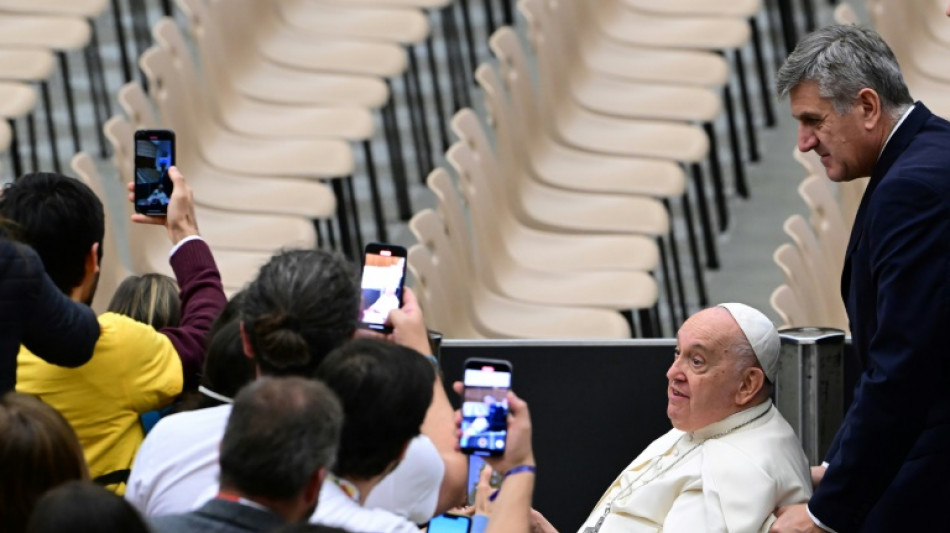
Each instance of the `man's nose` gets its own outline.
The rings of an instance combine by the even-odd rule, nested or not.
[[[817,146],[818,142],[813,130],[811,127],[799,126],[798,137],[798,149],[803,153],[807,152],[813,149]]]
[[[681,370],[679,367],[679,360],[677,357],[672,363],[668,369],[666,376],[669,381],[678,380],[681,374]]]

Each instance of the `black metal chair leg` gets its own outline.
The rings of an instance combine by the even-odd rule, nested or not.
[[[123,20],[121,4],[121,0],[111,0],[112,10],[117,42],[119,47],[121,66],[123,75],[123,79],[125,83],[132,81],[132,70],[128,51],[126,34]]]
[[[787,54],[783,41],[784,37],[784,31],[779,0],[766,0],[766,14],[770,27],[767,32],[771,37],[771,42],[775,67],[776,69],[780,68]]]
[[[472,26],[469,0],[461,0],[459,3],[462,16],[464,30],[468,47],[467,54],[472,72],[477,68],[478,62],[473,29]],[[455,38],[457,42],[461,42],[460,36],[456,32]],[[444,33],[445,37],[449,38],[448,33]],[[443,29],[445,27],[443,21]]]
[[[40,83],[40,87],[44,105],[44,109],[46,128],[48,133],[54,170],[59,174],[61,171],[60,159],[59,157],[57,136],[53,119],[53,114],[49,87],[48,82],[44,81]]]
[[[755,17],[751,17],[749,22],[752,33],[752,39],[754,47],[754,51],[765,120],[766,127],[774,127],[776,123],[776,118],[772,95],[769,72],[767,70],[765,61],[761,34],[758,23]]]
[[[332,220],[328,219],[324,221],[327,230],[328,240],[330,248],[336,250],[337,248],[337,240],[335,234],[334,226]]]
[[[9,118],[7,120],[11,130],[11,155],[14,177],[17,178],[23,174],[23,167],[19,142],[19,136],[17,132],[17,125],[15,119]]]
[[[422,174],[421,181],[423,184],[428,173],[435,165],[432,153],[432,145],[428,122],[428,113],[426,107],[426,102],[423,95],[418,58],[414,46],[408,46],[410,62],[411,79],[414,93],[414,105],[417,109],[418,117],[420,124],[420,139],[423,144],[423,154],[426,165],[423,171],[419,172]]]
[[[447,128],[447,122],[442,95],[442,86],[439,78],[437,64],[435,57],[434,43],[431,34],[426,41],[429,68],[431,75],[431,79],[437,123],[440,139],[440,145],[443,152],[449,148],[449,140]]]
[[[745,128],[750,161],[756,162],[760,160],[760,156],[758,148],[756,130],[751,108],[751,103],[747,81],[745,75],[745,68],[741,50],[736,49],[733,54],[736,71],[736,76],[739,82],[740,94],[745,122]]]
[[[38,149],[36,135],[36,126],[34,113],[32,112],[27,115],[27,127],[30,146],[31,172],[38,172],[39,166]],[[55,171],[59,174],[59,169]]]
[[[706,196],[702,166],[698,163],[693,163],[691,166],[696,201],[699,211],[701,229],[703,234],[703,238],[707,268],[716,269],[719,267],[718,255],[716,248],[715,233],[711,221],[708,205],[708,200]]]
[[[729,218],[721,166],[718,149],[718,141],[712,122],[707,122],[702,125],[709,140],[709,163],[713,184],[713,188],[718,224],[718,228],[720,232],[725,231],[728,226]]]
[[[387,81],[387,85],[390,85],[390,100],[382,110],[382,114],[389,150],[392,167],[392,174],[396,198],[398,213],[401,220],[406,221],[410,219],[412,215],[411,203],[408,191],[408,176],[403,155],[401,137],[395,115],[395,98],[392,92],[391,84]]]
[[[364,156],[364,162],[367,172],[369,182],[376,233],[376,238],[378,242],[388,242],[388,235],[384,211],[382,205],[377,176],[370,140],[364,140],[362,144]]]
[[[732,96],[732,92],[728,83],[723,89],[723,101],[725,105],[729,133],[731,154],[732,154],[734,177],[734,186],[737,193],[744,198],[748,198],[749,194],[744,169],[744,164],[735,113],[735,109]]]
[[[89,79],[89,94],[93,107],[93,113],[97,134],[101,157],[108,157],[107,146],[107,141],[104,135],[103,128],[104,121],[100,104],[100,100],[109,98],[104,87],[100,89],[95,72],[95,60],[92,56],[93,52],[92,46],[87,46],[83,51],[87,71]]]
[[[817,25],[816,23],[815,8],[812,0],[802,0],[802,11],[804,12],[806,24],[806,31],[810,33],[810,32],[814,31]]]
[[[670,269],[669,260],[667,256],[666,243],[664,237],[657,237],[656,240],[660,255],[661,267],[664,283],[664,291],[669,315],[670,323],[674,329],[678,326],[677,316],[675,311],[676,303],[674,299],[673,286],[673,280],[671,276]]]
[[[323,229],[321,225],[322,220],[318,219],[311,219],[315,230],[317,242],[317,249],[322,249],[325,245],[325,239]]]
[[[353,223],[353,238],[354,236],[357,251],[363,250],[364,242],[362,234],[361,219],[359,212],[359,208],[352,175],[341,179],[343,179],[351,207],[350,215]]]
[[[778,0],[778,7],[784,40],[786,55],[792,52],[798,41],[798,36],[797,27],[795,21],[794,10],[790,0]]]
[[[71,133],[73,138],[74,152],[78,152],[82,150],[80,142],[73,91],[71,86],[68,62],[65,52],[59,51],[57,54],[60,64],[65,96],[66,96]]]
[[[641,326],[642,338],[653,338],[657,337],[653,325],[653,318],[651,314],[651,308],[639,309],[637,312]]]
[[[174,17],[174,12],[173,5],[171,0],[161,0],[162,11],[164,16],[169,17]]]
[[[454,38],[446,39],[447,60],[456,83],[453,87],[455,92],[454,96],[455,110],[471,106],[471,95],[469,91],[474,82],[468,78],[475,75],[466,69],[465,60],[460,47],[458,46],[460,34],[454,12],[449,7],[442,10],[444,26]]]
[[[632,310],[621,310],[619,312],[626,321],[630,329],[631,334],[631,338],[639,338],[638,336],[636,324]]]
[[[409,71],[406,71],[402,77],[406,109],[409,120],[410,133],[412,137],[415,160],[420,179],[424,179],[426,171],[425,170],[426,164],[425,160],[424,141],[421,136],[419,120],[414,102],[411,77]]]
[[[696,285],[697,299],[700,307],[707,307],[708,301],[705,285],[704,274],[699,255],[698,246],[695,234],[693,221],[692,208],[688,197],[685,194],[682,199],[682,206],[685,223],[688,231],[688,241]],[[684,309],[683,317],[689,316]]]
[[[667,239],[670,246],[671,258],[679,303],[681,313],[679,314],[684,317],[688,316],[685,290],[682,273],[678,244],[673,224],[671,223]],[[671,219],[673,218],[673,211],[670,203],[668,199],[663,199],[663,202],[666,207]],[[689,202],[685,194],[681,197],[683,202]]]
[[[487,31],[489,35],[493,34],[497,28],[494,11],[493,0],[483,0],[485,16]]]
[[[352,259],[354,256],[353,244],[351,238],[347,196],[344,186],[341,179],[332,179],[331,184],[337,203],[337,223],[340,235],[340,249],[345,256]]]
[[[515,11],[513,3],[511,0],[502,0],[503,10],[503,18],[505,25],[514,26],[515,22]]]

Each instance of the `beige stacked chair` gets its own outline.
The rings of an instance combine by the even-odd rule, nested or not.
[[[842,269],[849,237],[849,233],[840,208],[827,179],[819,176],[809,176],[799,185],[798,192],[810,210],[810,222],[814,229],[825,255],[828,259],[830,268]]]
[[[783,322],[780,328],[791,327],[800,327],[801,324],[807,323],[807,318],[797,297],[792,289],[788,285],[782,284],[772,294],[770,298],[770,303],[772,307],[779,315]]]
[[[799,249],[793,245],[786,243],[779,246],[773,255],[773,259],[782,271],[785,278],[785,284],[791,289],[800,305],[803,315],[798,319],[802,322],[791,323],[794,326],[823,326],[830,325],[826,310],[820,295],[819,286],[809,270]]]
[[[835,184],[834,188],[837,192],[837,197],[846,231],[849,233],[868,182],[868,178],[863,178]],[[793,149],[793,158],[802,165],[808,175],[825,178],[826,172],[820,161],[820,157],[813,151],[802,153],[797,147]]]
[[[457,195],[446,172],[437,168],[428,178],[429,185],[439,199],[440,216],[431,210],[423,210],[412,219],[410,226],[431,260],[435,261],[436,271],[430,270],[425,278],[429,283],[431,293],[435,283],[435,294],[450,305],[457,315],[441,324],[449,336],[462,336],[475,332],[479,337],[500,338],[559,338],[582,337],[620,338],[629,337],[630,331],[626,321],[617,313],[601,310],[573,308],[560,305],[530,303],[503,296],[485,284],[482,274],[487,262],[469,232],[463,217]]]
[[[16,82],[0,81],[0,119],[5,121],[3,130],[0,134],[0,143],[2,143],[2,150],[6,151],[10,146],[15,130],[16,120],[25,117],[31,117],[36,105],[36,91],[28,85]],[[19,152],[13,154],[15,168],[19,163]],[[19,146],[14,146],[14,150],[19,150]]]
[[[806,269],[813,283],[815,291],[807,301],[822,310],[816,314],[821,317],[821,325],[833,327],[848,331],[848,321],[843,302],[840,297],[841,268],[833,269],[829,267],[829,262],[824,253],[813,230],[801,215],[794,215],[787,220],[783,226],[785,233],[790,237],[801,256]]]
[[[225,172],[212,168],[200,156],[191,144],[184,144],[182,140],[188,141],[189,131],[178,132],[176,164],[189,177],[189,183],[195,194],[197,204],[228,211],[299,216],[314,220],[331,218],[335,211],[335,201],[333,192],[323,184],[309,180],[273,177],[265,179]],[[120,89],[118,99],[130,122],[123,134],[115,135],[111,141],[116,150],[127,143],[135,129],[154,129],[160,127],[160,123],[145,93],[137,83],[128,83]],[[173,107],[169,109],[176,114],[171,118],[170,123],[181,123],[186,120],[184,109]],[[132,180],[131,174],[121,174],[125,180]],[[128,152],[124,157],[133,158],[132,152]]]
[[[196,192],[196,215],[199,219],[203,236],[216,249],[223,249],[269,253],[273,253],[283,247],[313,247],[316,243],[315,231],[311,221],[297,215],[253,213],[234,210],[223,210],[201,204]],[[106,122],[107,137],[112,141],[116,166],[130,182],[134,165],[133,127],[126,120],[119,117],[114,117]],[[206,176],[198,176],[193,180],[186,174],[190,187],[192,181],[200,181]]]
[[[53,54],[50,50],[42,49],[1,47],[0,52],[0,80],[39,84],[43,99],[47,131],[53,156],[53,166],[56,171],[61,170],[57,150],[58,141],[53,120],[52,104],[49,91],[49,79],[53,76],[54,66],[54,59]],[[32,170],[37,170],[38,159],[36,146],[31,146],[31,159],[33,163]],[[14,164],[16,169],[23,173],[22,163],[16,154]],[[33,129],[35,137],[35,120],[29,115],[28,127]]]
[[[124,224],[113,215],[105,188],[108,184],[101,179],[95,165],[95,161],[85,152],[81,152],[74,155],[70,166],[78,178],[90,188],[103,204],[105,228],[97,289],[92,305],[97,314],[104,313],[116,290],[121,282],[133,272],[122,262],[117,243],[117,235],[125,233],[117,228]],[[125,218],[124,210],[120,218]]]

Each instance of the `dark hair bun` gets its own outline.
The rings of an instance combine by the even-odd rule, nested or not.
[[[255,355],[267,362],[271,366],[277,369],[284,369],[304,366],[310,361],[310,355],[308,345],[300,331],[301,325],[297,319],[285,313],[277,312],[259,317],[254,322],[253,326],[259,336],[261,352]]]

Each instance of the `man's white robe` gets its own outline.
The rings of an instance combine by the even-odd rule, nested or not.
[[[674,429],[653,442],[623,471],[606,492],[579,531],[595,526],[610,503],[610,510],[600,529],[601,533],[632,533],[649,532],[682,533],[711,532],[752,533],[766,531],[774,519],[773,510],[779,506],[807,502],[812,492],[809,467],[798,438],[779,412],[767,401],[689,434]]]

